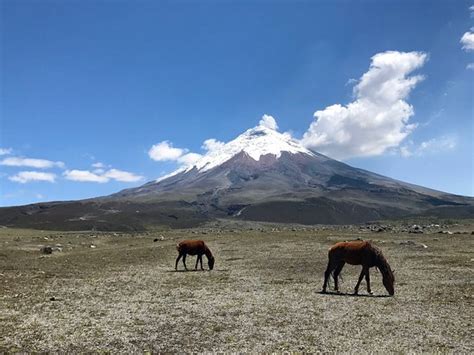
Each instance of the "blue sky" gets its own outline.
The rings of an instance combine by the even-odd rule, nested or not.
[[[203,142],[210,138],[226,142],[257,124],[264,114],[274,116],[281,131],[290,132],[295,139],[305,139],[311,148],[336,157],[352,165],[405,181],[457,194],[474,196],[473,149],[473,44],[471,36],[474,18],[469,9],[474,3],[467,1],[69,1],[1,0],[1,11],[0,204],[4,206],[56,200],[69,200],[105,195],[152,180],[176,169],[181,164],[175,159],[152,159],[149,154],[151,147],[163,142],[186,153],[193,152],[203,154]],[[395,60],[399,71],[380,69],[380,76],[399,81],[405,90],[395,97],[414,112],[408,113],[389,112],[387,124],[361,130],[361,124],[375,119],[364,112],[374,112],[384,116],[389,107],[382,102],[373,107],[375,92],[369,93],[361,87],[375,85],[376,59]],[[392,133],[395,124],[401,124],[400,137],[390,144],[375,139]],[[361,154],[360,143],[371,141],[373,149]],[[335,139],[335,133],[349,132],[351,140]],[[342,114],[329,110],[332,105],[341,105]],[[363,113],[351,112],[361,106]],[[365,111],[367,99],[372,109]]]

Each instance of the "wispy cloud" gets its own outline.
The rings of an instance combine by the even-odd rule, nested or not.
[[[107,171],[101,175],[106,178],[122,182],[136,182],[142,180],[143,180],[143,176],[140,176],[133,173],[116,169],[111,169]]]
[[[22,183],[26,183],[34,181],[40,181],[51,182],[51,183],[55,182],[56,176],[55,174],[51,173],[42,172],[34,171],[24,171],[20,172],[15,175],[9,177],[9,180],[16,182]]]
[[[304,135],[302,141],[306,147],[313,148],[333,158],[342,159],[380,155],[390,148],[397,147],[415,128],[417,124],[409,124],[409,119],[414,113],[413,107],[405,101],[410,93],[423,78],[421,75],[409,76],[413,71],[422,67],[428,58],[427,54],[420,52],[408,52],[389,51],[373,55],[369,70],[362,76],[354,88],[354,92],[356,100],[346,105],[336,104],[314,112],[315,120]]]
[[[53,167],[64,168],[65,164],[60,161],[52,161],[44,159],[27,158],[19,157],[9,157],[0,161],[0,165],[8,166],[23,167],[29,167],[42,169],[53,168]]]
[[[0,148],[0,155],[8,155],[12,153],[12,149],[10,148]]]
[[[466,67],[466,69],[470,70],[474,70],[474,63],[469,63]]]
[[[120,170],[116,169],[110,169],[102,173],[98,173],[87,170],[79,170],[75,169],[73,170],[66,170],[62,175],[68,180],[82,182],[106,183],[112,180],[123,182],[136,182],[144,179],[143,177],[130,172]]]
[[[100,162],[95,162],[97,163],[93,163],[92,166],[92,167],[97,168],[104,168],[107,166],[104,163]]]
[[[99,175],[87,170],[79,170],[75,169],[73,170],[66,170],[63,174],[64,176],[67,180],[83,182],[90,182],[105,183],[109,181],[109,178]]]
[[[401,156],[406,158],[415,156],[416,157],[420,157],[425,155],[430,154],[438,153],[452,150],[456,148],[457,144],[457,139],[452,136],[443,136],[441,137],[433,138],[416,145],[412,142],[410,142],[400,148],[399,151]]]

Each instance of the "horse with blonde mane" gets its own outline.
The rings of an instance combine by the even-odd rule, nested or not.
[[[331,274],[334,279],[335,292],[339,292],[338,285],[338,277],[346,263],[353,265],[362,265],[362,270],[360,274],[359,279],[355,287],[354,294],[357,294],[364,275],[366,280],[368,293],[371,294],[369,268],[374,267],[379,269],[382,275],[383,284],[389,294],[392,296],[394,295],[394,284],[395,280],[394,275],[388,263],[381,250],[375,246],[369,241],[359,241],[340,242],[331,247],[328,253],[328,264],[324,275],[325,277],[322,292],[326,294],[327,285]]]

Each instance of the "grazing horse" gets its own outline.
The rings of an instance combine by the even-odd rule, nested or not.
[[[181,257],[183,258],[183,263],[186,270],[187,270],[186,264],[185,262],[187,254],[192,255],[197,255],[195,270],[197,270],[198,263],[200,260],[201,270],[204,270],[202,262],[202,255],[205,254],[208,260],[208,265],[210,270],[212,270],[214,266],[215,259],[210,250],[205,243],[201,240],[185,240],[176,245],[176,247],[179,253],[175,265],[175,270],[177,270],[178,264]]]
[[[372,294],[370,283],[369,268],[376,267],[380,270],[383,278],[383,285],[392,297],[394,294],[394,275],[387,261],[380,250],[368,241],[350,241],[348,242],[340,242],[331,247],[328,253],[328,264],[324,276],[325,276],[322,293],[325,293],[328,281],[331,274],[333,275],[335,286],[335,291],[339,293],[338,286],[338,277],[342,269],[346,263],[353,265],[362,265],[362,269],[357,283],[355,287],[354,294],[358,293],[359,287],[364,275],[367,283],[367,290],[369,294]]]

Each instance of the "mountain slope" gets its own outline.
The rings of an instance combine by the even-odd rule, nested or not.
[[[136,188],[127,189],[109,196],[83,201],[32,205],[0,210],[0,224],[7,225],[47,228],[88,229],[141,229],[156,225],[167,225],[173,227],[184,227],[191,226],[219,217],[265,221],[312,224],[318,223],[345,224],[385,218],[395,218],[411,215],[457,215],[465,217],[474,217],[474,198],[452,195],[399,181],[350,166],[305,148],[287,134],[283,134],[264,126],[256,126],[226,144],[218,144],[192,166],[180,169],[165,177]]]

